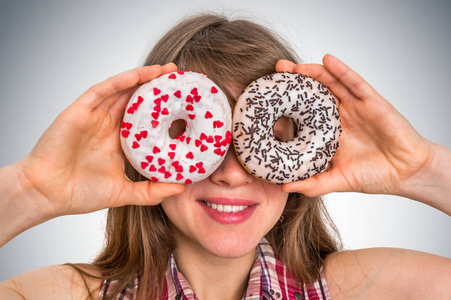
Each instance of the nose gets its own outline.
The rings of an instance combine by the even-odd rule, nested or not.
[[[239,161],[232,146],[231,146],[228,151],[225,158],[219,167],[210,176],[210,180],[214,183],[222,186],[231,187],[237,187],[245,185],[252,183],[255,179],[251,174],[246,171]]]

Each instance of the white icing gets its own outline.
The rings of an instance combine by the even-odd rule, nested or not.
[[[327,165],[334,155],[338,146],[338,141],[341,131],[339,114],[334,99],[329,91],[317,81],[309,77],[303,75],[287,73],[276,73],[258,79],[249,85],[240,96],[234,109],[233,122],[233,130],[235,150],[242,164],[249,172],[257,177],[279,184],[306,179],[326,169]],[[282,116],[293,119],[298,129],[295,137],[292,141],[282,142],[273,137],[273,128],[275,123]]]
[[[222,162],[228,149],[231,139],[231,109],[226,96],[212,81],[202,74],[185,71],[180,71],[163,75],[139,87],[133,95],[126,107],[121,127],[121,144],[126,157],[137,171],[153,181],[186,183],[197,182],[209,176]],[[188,123],[183,138],[171,139],[168,131],[172,122],[182,118]],[[192,90],[197,88],[199,99]],[[154,152],[155,146],[162,151],[158,153]],[[189,153],[193,154],[191,159]],[[175,150],[170,149],[175,146]]]

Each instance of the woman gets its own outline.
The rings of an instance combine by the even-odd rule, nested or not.
[[[417,200],[451,214],[450,190],[451,172],[442,166],[451,164],[451,150],[423,139],[400,114],[358,75],[334,57],[326,55],[322,65],[301,64],[291,50],[266,29],[246,21],[231,21],[215,15],[203,15],[185,20],[170,31],[155,45],[143,67],[120,74],[92,87],[58,117],[27,157],[15,164],[0,169],[2,186],[1,245],[22,231],[56,216],[89,212],[109,207],[106,247],[92,265],[54,266],[22,274],[1,284],[0,294],[13,299],[66,298],[121,299],[127,298],[150,299],[301,299],[406,298],[419,297],[446,298],[451,277],[451,259],[418,252],[396,249],[376,249],[341,251],[334,229],[325,212],[320,198],[309,198],[335,191],[394,194]],[[330,89],[338,100],[343,130],[339,149],[327,171],[304,181],[279,186],[254,178],[242,168],[233,151],[229,151],[220,167],[206,180],[190,185],[152,183],[142,178],[127,164],[124,172],[124,157],[120,149],[118,132],[124,105],[137,86],[178,68],[206,73],[226,94],[232,105],[243,89],[254,79],[278,71],[301,73],[317,79]],[[225,224],[212,220],[204,211],[203,202],[234,205],[250,204],[254,210],[247,221],[236,224]],[[282,140],[294,137],[290,120],[283,119],[276,124]]]

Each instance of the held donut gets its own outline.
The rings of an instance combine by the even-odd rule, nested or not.
[[[254,176],[279,184],[306,179],[326,169],[327,165],[334,155],[338,147],[338,141],[341,131],[339,114],[335,100],[330,92],[319,82],[307,76],[289,73],[275,73],[258,79],[249,85],[240,96],[234,110],[233,121],[234,143],[236,152],[243,166]],[[273,126],[280,117],[286,117],[293,120],[297,129],[294,139],[284,142],[277,140],[273,134]]]
[[[209,176],[220,165],[224,158],[232,139],[231,134],[231,109],[227,98],[217,85],[202,74],[186,71],[179,71],[163,75],[139,87],[129,101],[125,108],[125,112],[121,125],[121,144],[125,155],[135,169],[144,176],[154,182],[174,182],[187,184],[199,181]],[[175,120],[185,120],[186,130],[173,139],[169,134],[169,129]]]

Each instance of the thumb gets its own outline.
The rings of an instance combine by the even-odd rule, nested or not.
[[[346,184],[335,170],[331,168],[331,169],[313,176],[307,179],[300,181],[288,183],[282,185],[282,192],[294,192],[301,193],[309,197],[315,197],[327,194],[334,192],[343,192],[347,191]]]
[[[120,198],[121,205],[157,205],[162,202],[165,198],[185,192],[185,185],[181,184],[173,183],[156,183],[149,181],[142,181],[140,182],[128,182]]]

